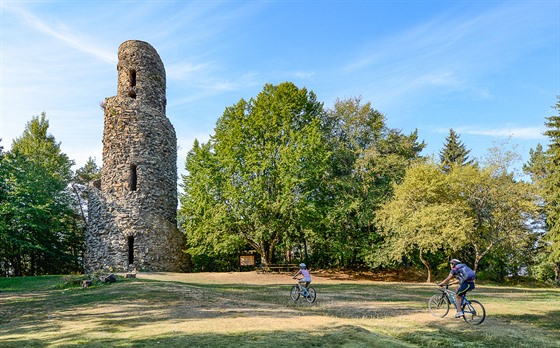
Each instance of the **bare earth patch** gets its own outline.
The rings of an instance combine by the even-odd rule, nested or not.
[[[211,272],[193,273],[150,272],[137,273],[137,278],[164,281],[175,281],[188,283],[209,284],[240,284],[255,285],[290,284],[295,282],[292,279],[292,275],[287,273],[268,273],[246,272],[231,272],[215,273]],[[372,281],[363,277],[355,276],[345,273],[312,273],[313,282],[317,284],[334,284],[343,282],[350,283],[367,283]]]

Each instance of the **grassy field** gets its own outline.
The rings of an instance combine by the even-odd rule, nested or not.
[[[84,289],[71,283],[68,277],[58,276],[12,278],[0,278],[0,347],[155,347],[419,347],[560,347],[560,289],[545,288],[503,287],[476,284],[477,288],[469,297],[484,303],[488,317],[480,326],[472,326],[459,319],[434,317],[427,311],[427,300],[437,290],[434,284],[371,281],[331,276],[315,276],[313,285],[317,291],[317,303],[294,302],[289,299],[289,290],[293,282],[289,275],[256,274],[252,272],[238,273],[209,273],[187,274],[165,273],[142,273],[132,280],[121,278],[114,284],[100,284]]]

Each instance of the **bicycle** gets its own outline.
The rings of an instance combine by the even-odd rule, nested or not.
[[[455,292],[449,289],[449,284],[445,284],[445,289],[437,289],[442,293],[438,294],[434,294],[428,301],[429,310],[434,316],[443,318],[448,314],[451,302],[456,308]],[[463,317],[464,321],[470,324],[477,325],[482,323],[485,319],[486,315],[484,306],[479,301],[473,300],[468,300],[465,293],[460,307],[464,314]]]
[[[306,287],[303,285],[295,284],[291,289],[290,293],[290,297],[293,301],[297,301],[299,299],[300,295],[304,297],[307,302],[311,303],[315,302],[316,298],[316,292],[314,288],[312,287]],[[300,287],[301,285],[301,289],[300,291]]]

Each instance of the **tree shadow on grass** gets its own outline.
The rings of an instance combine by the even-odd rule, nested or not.
[[[511,314],[502,314],[497,317],[498,320],[511,324],[526,323],[530,324],[532,326],[541,328],[546,330],[550,330],[552,333],[556,333],[560,347],[560,310],[554,310],[552,311],[548,311],[541,314],[519,314],[515,315]]]
[[[560,332],[556,329],[541,327],[536,327],[530,319],[526,318],[521,321],[515,322],[503,320],[503,316],[497,317],[488,317],[481,325],[472,325],[465,322],[461,319],[454,318],[451,314],[443,318],[438,318],[426,323],[422,328],[415,331],[409,331],[399,334],[398,339],[422,346],[489,347],[520,347],[541,348],[560,347]],[[547,317],[550,313],[544,313],[540,319]]]
[[[76,334],[62,335],[56,339],[56,347],[73,347],[77,345],[83,345],[89,347],[153,347],[157,346],[164,347],[255,347],[263,348],[268,347],[340,347],[344,346],[353,347],[410,347],[411,345],[389,336],[372,332],[358,326],[350,325],[344,325],[332,327],[324,327],[308,331],[300,330],[288,331],[268,330],[263,324],[263,330],[258,332],[216,333],[196,333],[190,334],[180,333],[155,336],[149,339],[132,337],[127,339],[115,338],[84,338]],[[39,340],[12,339],[2,341],[2,347],[10,348],[33,347],[45,347],[50,345],[54,342]]]

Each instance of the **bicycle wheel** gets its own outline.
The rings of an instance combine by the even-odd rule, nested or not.
[[[299,289],[297,285],[294,285],[291,289],[290,293],[290,297],[293,301],[297,301],[299,298],[300,294]]]
[[[316,299],[316,292],[314,288],[310,287],[307,290],[307,296],[305,296],[306,301],[310,303],[313,303]]]
[[[481,303],[475,300],[471,300],[461,307],[464,314],[463,318],[467,323],[475,325],[481,324],[484,320],[486,315],[485,313],[485,309]]]
[[[450,306],[449,299],[443,294],[436,294],[431,297],[428,302],[429,310],[433,316],[443,318],[448,314]]]

